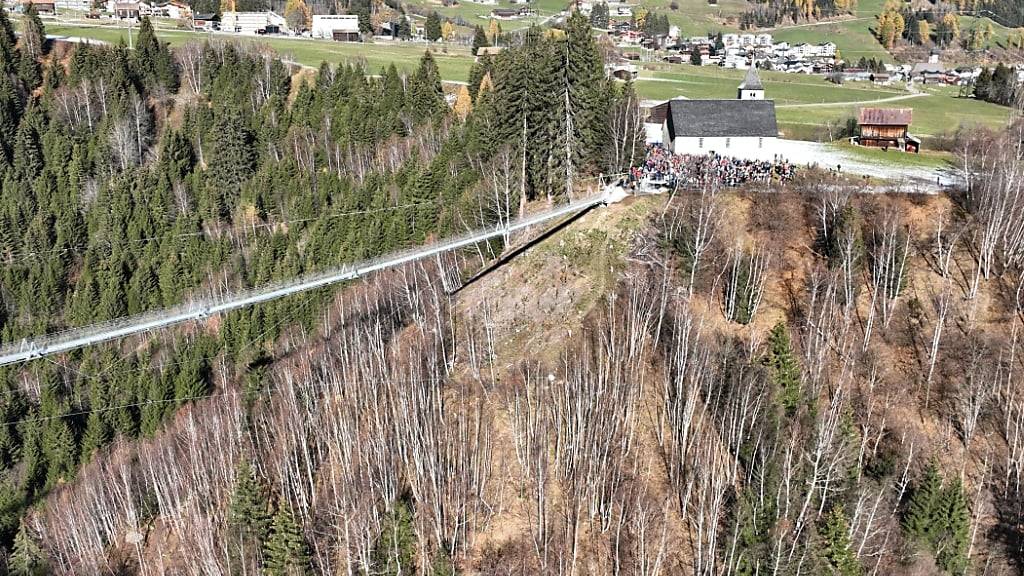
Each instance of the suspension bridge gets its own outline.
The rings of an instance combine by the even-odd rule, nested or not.
[[[622,200],[626,195],[621,188],[605,188],[599,193],[498,225],[473,231],[429,245],[407,250],[317,273],[302,276],[288,281],[192,301],[172,308],[154,311],[26,339],[0,347],[0,366],[22,362],[159,329],[194,320],[200,320],[248,306],[362,277],[374,272],[425,259],[499,237],[552,220],[582,213],[600,205],[606,205]]]

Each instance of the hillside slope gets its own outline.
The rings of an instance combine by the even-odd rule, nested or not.
[[[283,515],[291,519],[317,573],[336,573],[351,569],[397,574],[397,566],[472,574],[603,573],[745,573],[778,564],[795,573],[819,574],[838,564],[859,571],[906,575],[984,565],[990,575],[1019,573],[1022,364],[1014,346],[1022,317],[998,278],[982,282],[973,299],[967,247],[954,249],[943,280],[934,250],[936,222],[956,214],[948,198],[864,197],[821,188],[816,195],[719,193],[676,198],[651,197],[593,212],[450,299],[444,295],[435,269],[409,269],[349,289],[323,314],[322,329],[281,341],[264,391],[241,397],[230,388],[185,410],[150,441],[116,446],[48,498],[31,523],[65,572],[94,572],[121,565],[130,573],[216,571],[274,561]],[[822,210],[849,216],[842,225],[865,251],[848,275],[829,263],[819,224]],[[893,220],[908,255],[899,295],[890,301],[874,283],[885,229]],[[698,221],[714,222],[703,250],[692,250]],[[246,525],[272,516],[263,547]],[[736,302],[732,322],[726,300],[737,293],[750,297]],[[944,330],[935,338],[939,306],[945,306]],[[700,251],[690,296],[690,263]],[[743,275],[765,288],[751,293]]]

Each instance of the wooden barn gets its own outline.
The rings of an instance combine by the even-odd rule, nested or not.
[[[860,134],[856,140],[859,145],[884,148],[895,147],[904,151],[917,153],[920,149],[920,140],[909,134],[909,127],[912,122],[912,109],[861,108],[858,119]]]

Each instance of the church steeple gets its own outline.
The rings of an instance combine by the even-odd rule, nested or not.
[[[743,100],[763,100],[765,91],[758,74],[755,66],[751,66],[747,71],[745,78],[738,88],[738,99]]]

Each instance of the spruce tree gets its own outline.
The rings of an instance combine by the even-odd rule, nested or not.
[[[13,26],[4,7],[0,5],[0,72],[8,74],[13,74],[17,69],[17,65],[18,53],[15,48],[16,44],[16,38]]]
[[[373,569],[373,573],[393,575],[411,573],[415,572],[416,559],[415,552],[416,541],[411,508],[408,503],[403,500],[398,500],[383,522],[381,535],[371,553],[371,561]]]
[[[23,180],[27,181],[36,178],[43,168],[43,159],[39,136],[35,125],[38,114],[34,106],[30,106],[22,118],[15,136],[13,162],[16,174]]]
[[[41,84],[42,78],[42,72],[40,60],[45,54],[46,35],[42,22],[33,4],[29,3],[23,15],[22,22],[20,44],[20,56],[18,66],[18,75],[26,88],[33,90]]]
[[[265,573],[271,576],[295,576],[308,573],[310,560],[308,548],[300,527],[296,522],[286,505],[282,504],[273,518],[270,535],[264,546],[264,563]]]
[[[271,509],[266,488],[257,477],[249,461],[243,459],[240,463],[236,472],[235,486],[230,505],[229,514],[229,522],[241,535],[252,539],[261,547],[270,534],[271,526]]]
[[[93,405],[93,411],[88,415],[85,432],[82,437],[81,458],[82,463],[86,463],[90,461],[94,453],[107,444],[110,439],[110,433],[108,424]]]
[[[853,549],[849,534],[849,527],[847,518],[842,506],[838,504],[833,507],[826,520],[820,532],[823,542],[822,554],[831,574],[838,576],[859,576],[863,574],[863,570]]]
[[[944,529],[941,537],[936,544],[936,559],[939,567],[951,574],[958,575],[963,574],[969,565],[968,550],[970,543],[970,513],[968,504],[961,481],[957,477],[942,492],[937,504],[944,521]]]
[[[41,547],[37,544],[23,520],[13,540],[13,549],[8,560],[8,568],[11,576],[41,576],[50,572],[46,568],[45,554]]]
[[[252,174],[256,168],[255,138],[247,125],[245,117],[236,111],[225,111],[218,115],[211,131],[210,138],[213,144],[209,156],[209,174],[215,187],[225,187],[231,190],[237,190]]]
[[[479,49],[483,47],[489,47],[490,45],[485,32],[481,26],[477,25],[474,29],[474,36],[472,46],[472,53],[474,56],[478,54]]]
[[[410,82],[409,106],[414,117],[421,120],[434,115],[446,109],[439,70],[429,49],[421,58],[419,65]]]
[[[777,398],[786,415],[792,416],[802,401],[802,388],[800,378],[800,366],[792,351],[788,329],[784,323],[780,322],[772,330],[768,339],[768,349],[764,362],[769,369]]]
[[[936,462],[932,461],[926,468],[923,476],[913,490],[903,521],[903,529],[911,539],[930,548],[934,547],[941,532],[943,523],[942,514],[939,507],[939,500],[942,494],[942,480]]]
[[[441,20],[439,14],[435,11],[433,11],[427,16],[424,28],[424,33],[428,41],[436,41],[441,38],[442,34]]]

